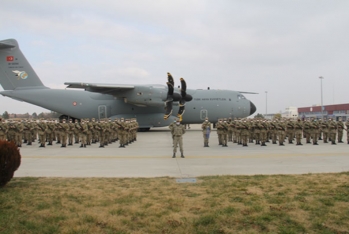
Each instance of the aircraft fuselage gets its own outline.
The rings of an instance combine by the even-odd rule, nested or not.
[[[147,99],[143,97],[145,105],[134,105],[133,102],[141,103],[140,100],[133,100],[130,104],[127,95],[126,91],[124,97],[116,97],[112,95],[89,92],[77,90],[70,90],[42,88],[38,89],[27,89],[2,91],[1,94],[17,100],[24,101],[68,116],[74,118],[94,118],[98,119],[107,118],[137,118],[141,128],[168,126],[176,117],[175,114],[167,120],[162,119],[164,110],[163,102],[160,98],[164,98],[163,91],[156,94],[152,93],[154,97]],[[241,118],[249,116],[255,106],[241,94],[237,91],[223,90],[194,90],[188,89],[187,92],[193,96],[193,101],[186,103],[185,113],[182,124],[190,124],[201,123],[208,116],[211,122],[215,122],[220,118]],[[174,114],[178,110],[178,106],[174,106]],[[147,93],[142,94],[149,98]]]

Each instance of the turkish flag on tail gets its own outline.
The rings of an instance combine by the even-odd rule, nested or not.
[[[6,62],[7,61],[9,62],[14,61],[14,56],[7,56],[6,58]]]

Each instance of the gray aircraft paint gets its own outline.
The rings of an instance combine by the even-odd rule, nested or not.
[[[167,96],[167,88],[165,85],[151,84],[147,85],[127,84],[103,84],[91,83],[69,82],[65,83],[70,88],[77,88],[84,89],[87,91],[58,89],[50,89],[43,84],[20,50],[17,41],[13,39],[0,41],[0,83],[4,90],[0,94],[17,100],[27,102],[65,115],[70,117],[79,119],[84,118],[137,118],[140,128],[160,127],[169,125],[176,117],[178,110],[178,104],[174,103],[173,114],[169,119],[164,120],[164,102]],[[216,122],[218,118],[243,118],[253,114],[256,110],[254,104],[244,97],[241,92],[229,90],[199,90],[187,89],[187,93],[193,96],[193,100],[186,103],[185,112],[183,116],[182,124],[190,124],[201,123],[207,116],[211,122]],[[175,92],[180,93],[180,90],[176,87]]]

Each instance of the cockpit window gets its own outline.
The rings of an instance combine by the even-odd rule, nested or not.
[[[237,95],[238,99],[247,99],[241,94],[239,94]]]

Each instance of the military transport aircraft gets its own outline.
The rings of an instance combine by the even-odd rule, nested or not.
[[[167,86],[154,84],[145,85],[133,84],[109,84],[74,82],[66,82],[67,88],[77,88],[82,89],[86,91],[61,89],[52,89],[45,86],[39,78],[20,50],[18,43],[15,39],[0,40],[0,83],[4,90],[0,94],[17,100],[27,102],[63,114],[61,117],[67,117],[79,119],[84,118],[94,118],[98,119],[109,118],[136,118],[141,129],[146,130],[152,127],[158,127],[167,126],[177,118],[176,111],[181,119],[183,114],[182,124],[189,124],[202,123],[207,116],[211,122],[216,122],[218,118],[242,118],[253,114],[256,110],[255,105],[244,97],[243,93],[249,93],[227,90],[216,90],[212,89],[202,90],[187,89],[184,79],[180,78],[181,88],[176,88],[172,76],[168,72],[168,79]]]

